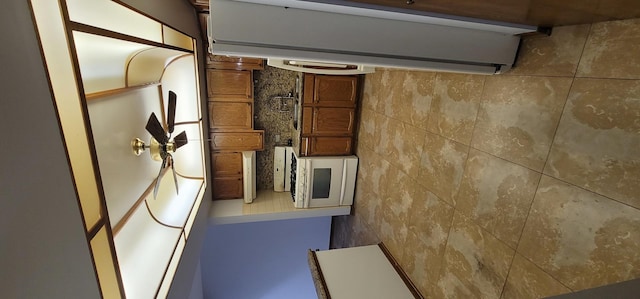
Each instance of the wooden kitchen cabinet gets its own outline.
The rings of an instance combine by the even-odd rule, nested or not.
[[[253,106],[251,102],[214,101],[209,101],[208,105],[209,107],[209,125],[211,130],[238,129],[244,129],[251,130],[253,126]]]
[[[258,151],[264,149],[264,130],[253,130],[253,70],[264,69],[263,59],[207,55],[207,81],[209,130],[212,155],[213,199],[231,199],[242,198],[244,194],[243,175],[243,164],[242,151]]]
[[[355,109],[351,108],[327,107],[320,107],[306,108],[307,117],[303,123],[303,134],[312,135],[352,135],[355,121]]]
[[[225,70],[213,69],[207,69],[207,83],[208,97],[213,100],[218,97],[232,97],[253,99],[252,71]]]
[[[242,177],[242,152],[214,152],[212,155],[212,160],[213,172],[214,176],[238,176]]]
[[[355,109],[358,93],[358,76],[347,76],[323,75],[305,74],[304,83],[304,104],[309,105],[329,107],[354,107]]]
[[[259,151],[264,149],[263,139],[264,131],[262,130],[239,130],[237,131],[216,131],[210,132],[211,146],[211,150],[218,151]]]
[[[212,155],[213,181],[213,195],[214,199],[228,199],[243,198],[243,171],[242,152],[214,152]]]
[[[340,76],[305,74],[304,79],[303,101],[302,108],[300,154],[304,156],[336,156],[353,154],[353,143],[355,131],[357,100],[359,96],[359,89],[360,77],[356,75],[348,76]]]
[[[242,177],[213,177],[213,199],[235,199],[243,197],[243,184]]]

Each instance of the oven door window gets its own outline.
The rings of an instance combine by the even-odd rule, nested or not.
[[[329,198],[331,189],[331,168],[317,168],[313,169],[313,173],[314,171],[313,178],[312,199],[320,199]]]

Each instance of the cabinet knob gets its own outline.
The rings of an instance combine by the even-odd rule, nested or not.
[[[407,0],[406,3],[408,5],[414,4],[416,2],[413,0]]]

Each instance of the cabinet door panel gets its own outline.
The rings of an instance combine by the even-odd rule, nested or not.
[[[213,177],[213,195],[214,199],[234,199],[243,197],[243,184],[242,177]]]
[[[220,70],[216,69],[208,69],[207,72],[208,97],[225,96],[233,95],[236,96],[240,96],[246,98],[252,98],[252,75],[251,71]]]
[[[210,133],[211,143],[211,150],[218,151],[244,151],[263,150],[263,135],[264,131],[260,130],[254,130],[250,131],[238,131],[212,132]]]
[[[341,76],[319,75],[315,75],[314,92],[314,103],[321,106],[342,107],[355,107],[357,92],[357,76]]]
[[[231,176],[242,176],[243,167],[242,160],[242,153],[238,152],[218,152],[212,154],[212,159],[213,171],[214,177]]]
[[[247,102],[209,102],[209,124],[211,129],[250,129],[253,127],[252,110],[252,104]]]
[[[352,155],[352,137],[309,137],[309,146],[307,152],[309,156],[330,155]]]
[[[314,109],[313,114],[313,120],[312,133],[314,134],[351,135],[353,131],[355,112],[354,108],[328,108],[319,107]]]

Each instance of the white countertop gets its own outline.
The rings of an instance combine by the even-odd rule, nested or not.
[[[351,206],[328,207],[324,208],[296,209],[294,206],[289,192],[277,192],[270,190],[258,190],[256,198],[251,204],[245,204],[243,199],[219,200],[215,200],[212,205],[209,212],[209,221],[210,225],[266,221],[277,220],[331,216],[346,215],[350,214]]]

